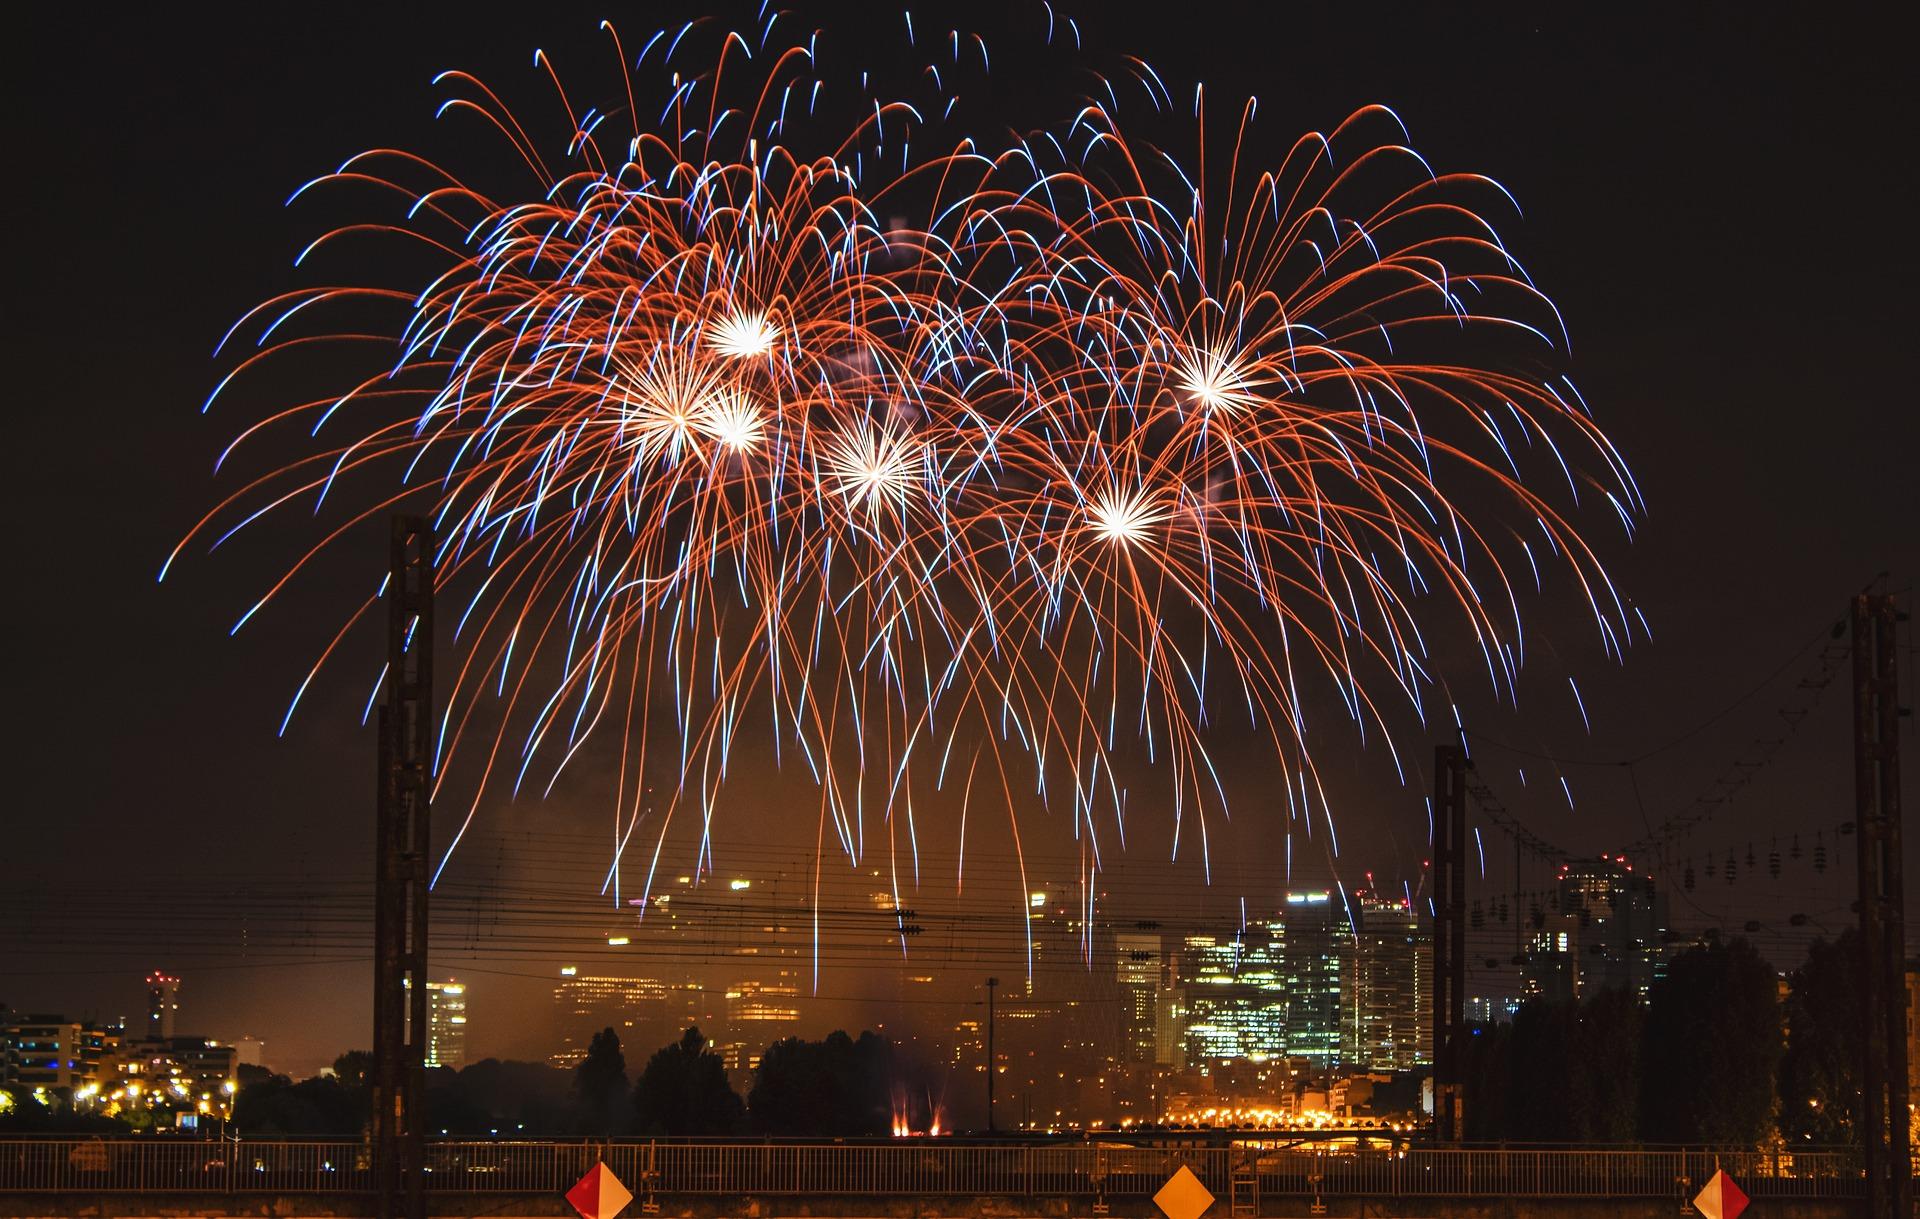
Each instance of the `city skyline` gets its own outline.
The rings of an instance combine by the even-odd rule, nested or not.
[[[566,969],[603,979],[653,980],[684,996],[682,1020],[716,1032],[741,994],[770,986],[785,997],[784,1028],[815,1037],[839,1027],[877,1027],[925,1037],[947,1028],[950,1014],[982,1008],[979,978],[997,971],[1028,999],[1050,1004],[1084,1003],[1104,972],[1117,974],[1121,939],[1208,940],[1217,959],[1232,961],[1237,938],[1255,964],[1274,964],[1270,946],[1244,947],[1248,928],[1261,935],[1288,907],[1284,887],[1268,906],[1225,899],[1204,884],[1161,886],[1153,901],[1120,903],[1111,891],[1098,897],[1091,951],[1082,945],[1070,884],[1029,883],[1024,921],[998,919],[998,901],[930,899],[909,914],[920,930],[900,937],[890,893],[866,890],[857,877],[822,902],[835,950],[816,963],[808,935],[810,908],[777,877],[716,877],[695,886],[691,875],[672,879],[646,912],[616,911],[583,898],[555,904],[550,890],[523,913],[478,906],[455,890],[434,902],[443,936],[432,976],[482,981],[490,1011],[467,1056],[553,1060],[563,1047],[550,1020],[551,990]],[[1613,872],[1651,881],[1606,857],[1528,870],[1530,889],[1469,883],[1468,1001],[1499,1017],[1525,996],[1574,997],[1602,959],[1581,953],[1592,937],[1579,923],[1577,898],[1564,873]],[[289,1025],[221,1011],[208,1026],[203,1009],[188,1025],[236,1042],[257,1037],[278,1048],[282,1065],[310,1074],[366,1040],[350,1022],[322,1027],[303,1017]],[[11,1004],[16,1011],[55,1010],[103,1023],[136,1022],[151,1005],[151,982],[123,976],[119,1003],[74,1003],[57,983]],[[1784,969],[1799,945],[1838,932],[1842,919],[1788,925],[1777,910],[1762,928],[1719,925],[1719,930],[1773,944]],[[1396,891],[1323,889],[1349,937],[1347,913],[1380,902],[1428,917],[1425,892],[1410,882]],[[249,932],[258,953],[312,956],[312,934],[269,918]],[[1666,925],[1666,907],[1694,897],[1676,885],[1660,885],[1660,928],[1642,947],[1653,951],[1692,941],[1701,929]],[[516,962],[506,967],[473,954],[492,936],[508,931]],[[1762,860],[1745,886],[1764,895],[1781,892]],[[1780,861],[1812,877],[1814,860],[1810,843],[1797,860]],[[350,928],[366,917],[350,900],[335,904]],[[1575,927],[1573,950],[1553,951],[1552,936]],[[170,978],[176,1013],[183,970],[152,972]],[[1850,884],[1844,859],[1823,869]],[[664,1044],[675,1019],[652,1021]],[[1643,999],[1651,976],[1642,969],[1633,985]],[[1607,943],[1608,962],[1621,956],[1623,945]],[[491,889],[490,902],[509,897],[513,890]],[[344,943],[366,932],[343,929]],[[1602,932],[1622,925],[1600,917]],[[355,969],[338,969],[351,985]],[[1204,958],[1196,944],[1187,959]]]
[[[999,1004],[1002,1098],[1026,1121],[1070,1127],[1164,1120],[1169,1096],[1187,1096],[1184,1104],[1270,1110],[1281,1079],[1324,1092],[1334,1081],[1419,1072],[1431,1066],[1431,913],[1406,896],[1294,891],[1226,935],[1138,922],[1085,930],[1072,908],[1031,893],[1029,929],[1037,962],[1053,961],[1057,971],[1021,978]],[[764,1049],[781,1038],[819,1036],[829,1031],[800,982],[800,957],[774,940],[737,959],[734,982],[703,988],[690,968],[604,965],[600,974],[569,964],[554,971],[550,1017],[525,1035],[552,1047],[533,1059],[570,1072],[580,1065],[592,1036],[611,1027],[631,1054],[643,1056],[697,1026],[721,1055],[737,1091],[745,1095]],[[1612,952],[1625,941],[1616,908],[1631,873],[1614,861],[1593,861],[1564,868],[1554,914],[1542,914],[1523,974],[1523,995],[1569,1000],[1614,985],[1651,981],[1670,946],[1661,938],[1580,969],[1590,950]],[[932,1078],[952,1091],[943,1113],[983,1120],[966,1089],[986,1054],[977,1010],[972,1018],[868,1021],[935,1070]],[[469,983],[450,977],[430,981],[427,1066],[456,1069],[493,1054],[468,1053],[472,1027]],[[145,1044],[171,1043],[173,1032],[153,1033],[161,1009],[177,1019],[183,977],[155,970],[141,980],[148,998]],[[242,1061],[299,1076],[324,1070],[266,1060],[257,1038],[234,1038],[224,1051],[227,1075]],[[101,1044],[133,1046],[132,1023],[82,1022],[72,1028]],[[669,925],[664,943],[710,937],[713,929]],[[1541,993],[1539,978],[1566,978],[1566,992]],[[10,1066],[4,1082],[33,1084]],[[1616,978],[1597,971],[1607,963],[1627,972]],[[68,1018],[37,1015],[43,1026]]]

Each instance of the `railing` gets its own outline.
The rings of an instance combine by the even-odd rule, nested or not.
[[[1001,1143],[916,1139],[884,1142],[441,1141],[428,1144],[429,1188],[435,1192],[559,1194],[601,1159],[637,1194],[671,1195],[1150,1196],[1184,1163],[1218,1196],[1228,1196],[1233,1178],[1256,1180],[1262,1196],[1405,1197],[1675,1197],[1695,1191],[1720,1166],[1759,1197],[1847,1197],[1862,1192],[1858,1153],[1847,1148],[1781,1153],[1652,1148],[1627,1150],[1302,1146],[1257,1141],[1131,1144],[1100,1141]],[[70,1192],[355,1193],[372,1189],[368,1146],[359,1140],[199,1141],[140,1137],[0,1139],[0,1192]]]

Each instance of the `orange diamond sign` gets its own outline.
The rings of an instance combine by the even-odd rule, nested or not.
[[[1717,1170],[1693,1201],[1693,1205],[1708,1219],[1736,1219],[1749,1206],[1749,1198],[1723,1170]]]
[[[614,1219],[632,1199],[632,1194],[602,1162],[595,1165],[566,1195],[566,1199],[584,1219]]]
[[[1154,1204],[1170,1219],[1199,1219],[1216,1199],[1187,1165],[1181,1165],[1153,1197]]]

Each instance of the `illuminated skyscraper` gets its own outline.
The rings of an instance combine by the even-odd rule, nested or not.
[[[1581,957],[1579,951],[1580,920],[1572,914],[1553,914],[1541,913],[1539,925],[1528,931],[1521,974],[1523,998],[1560,1002],[1574,999],[1580,992]]]
[[[1558,883],[1559,913],[1574,919],[1575,990],[1581,997],[1607,989],[1628,989],[1643,1003],[1648,999],[1653,982],[1665,972],[1666,898],[1656,892],[1652,877],[1636,874],[1624,857],[1603,857],[1563,864]]]
[[[1430,1060],[1431,927],[1419,908],[1357,895],[1351,905],[1356,925],[1344,984],[1342,1063],[1373,1070],[1408,1070]]]
[[[174,1037],[179,1006],[178,994],[181,979],[156,970],[145,978],[147,997],[147,1017],[144,1032],[145,1039],[167,1040]]]
[[[1156,934],[1120,934],[1115,937],[1116,977],[1119,992],[1120,1044],[1115,1055],[1118,1061],[1131,1064],[1152,1064],[1159,1061],[1160,1044],[1159,1021],[1164,1006],[1161,1001],[1164,965],[1160,937]]]
[[[1288,1002],[1274,956],[1274,934],[1270,926],[1255,924],[1233,935],[1192,935],[1185,938],[1180,953],[1180,982],[1184,1008],[1183,1049],[1187,1064],[1196,1066],[1224,1060],[1277,1058],[1286,1055]]]
[[[1468,995],[1463,1002],[1466,1022],[1481,1024],[1510,1023],[1516,1014],[1522,998],[1512,995]],[[1423,964],[1422,981],[1431,986],[1431,968]],[[1430,1021],[1431,1013],[1425,1017]]]
[[[664,1044],[671,1024],[670,989],[666,983],[653,978],[582,975],[572,966],[561,969],[561,980],[553,992],[561,1023],[561,1046],[549,1059],[554,1066],[572,1069],[583,1059],[593,1036],[603,1028],[614,1027],[624,1046]]]
[[[1285,994],[1283,1055],[1308,1060],[1319,1066],[1331,1066],[1339,1060],[1341,1047],[1342,982],[1353,947],[1352,929],[1343,903],[1324,891],[1289,893],[1274,936],[1273,967],[1277,988]]]
[[[428,982],[428,1035],[426,1066],[458,1068],[466,1063],[467,1001],[467,986],[455,980],[450,979],[444,982]]]
[[[1043,975],[1051,965],[1086,961],[1087,941],[1083,938],[1087,928],[1079,903],[1068,896],[1073,892],[1071,886],[1053,885],[1044,890],[1030,890],[1026,914],[1026,944],[1029,966],[1020,984],[1022,994],[1030,998],[1036,995],[1036,975]]]
[[[427,982],[428,998],[428,1022],[425,1066],[457,1068],[464,1064],[466,1052],[467,1008],[467,986],[454,979],[443,982],[431,981]],[[410,990],[412,980],[403,978],[403,989]]]
[[[1188,1066],[1242,1059],[1304,1058],[1323,1067],[1339,1062],[1342,1045],[1343,984],[1353,952],[1353,937],[1344,907],[1327,892],[1288,893],[1281,915],[1271,922],[1251,923],[1232,935],[1189,935],[1180,946],[1178,976],[1183,1052]]]
[[[716,1031],[720,1028],[713,1002],[721,992],[709,992],[688,984],[672,984],[653,978],[580,974],[574,966],[566,966],[553,993],[560,1023],[560,1048],[548,1058],[553,1065],[570,1069],[582,1060],[594,1034],[607,1027],[615,1029],[630,1060],[643,1062],[656,1050],[676,1040],[689,1024]]]
[[[746,1036],[747,1027],[772,1024],[791,1025],[800,1019],[801,978],[797,970],[778,970],[773,981],[750,979],[739,981],[728,987],[725,993],[727,1004],[727,1028],[733,1035]],[[753,1034],[763,1044],[787,1035],[786,1031],[778,1029],[760,1029]]]

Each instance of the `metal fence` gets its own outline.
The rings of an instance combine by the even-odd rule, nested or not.
[[[429,1144],[429,1188],[435,1192],[558,1194],[602,1159],[638,1195],[1140,1196],[1153,1194],[1184,1163],[1218,1196],[1450,1197],[1655,1197],[1691,1194],[1720,1166],[1757,1197],[1847,1197],[1862,1193],[1860,1161],[1853,1148],[1771,1153],[1686,1149],[1623,1150],[1316,1146],[1245,1141],[1143,1144],[1093,1141],[1033,1143],[914,1139],[888,1142],[442,1141]],[[110,1192],[355,1193],[372,1189],[367,1144],[356,1140],[199,1141],[147,1138],[27,1138],[0,1140],[0,1192]]]

